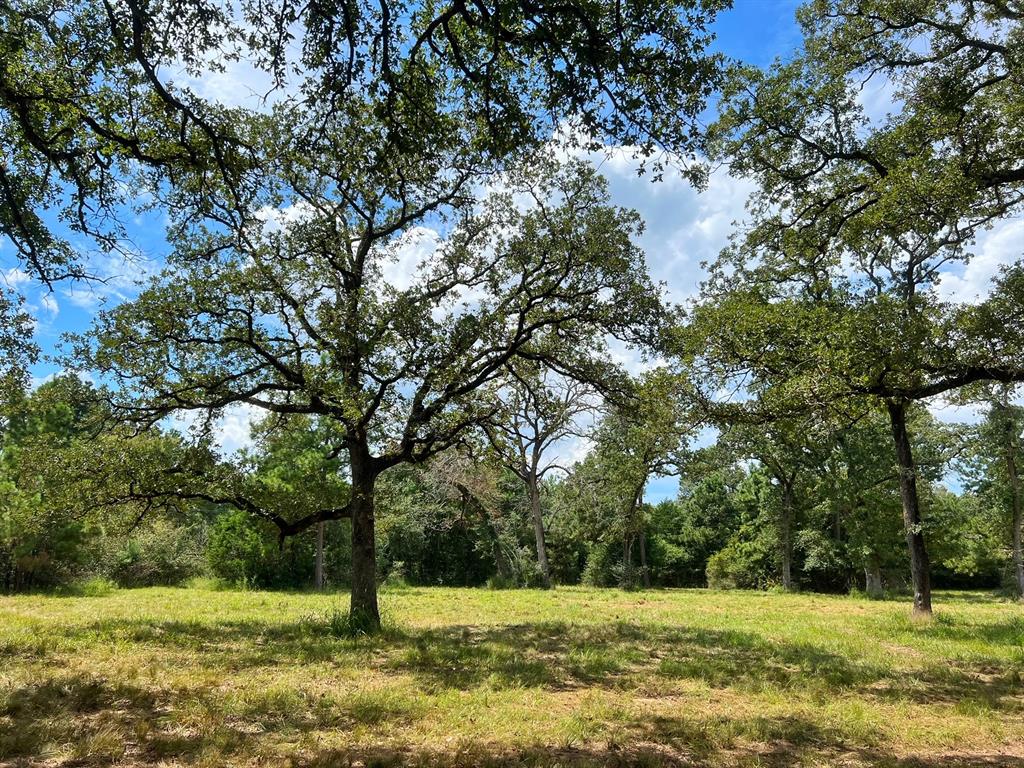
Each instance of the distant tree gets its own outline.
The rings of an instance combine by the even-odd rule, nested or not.
[[[24,390],[4,402],[0,417],[0,577],[6,590],[57,583],[73,576],[85,564],[89,542],[106,521],[91,505],[92,497],[71,479],[80,455],[98,442],[115,449],[120,436],[94,386],[66,373],[43,383],[32,392]],[[89,467],[91,485],[109,488],[119,481]]]
[[[0,284],[0,401],[7,401],[17,398],[27,382],[28,367],[37,358],[38,348],[32,341],[32,325],[31,318],[25,310],[23,301],[5,285]]]
[[[557,464],[551,450],[567,438],[582,436],[579,418],[596,408],[596,390],[591,384],[561,377],[546,369],[538,369],[534,366],[523,365],[508,371],[508,375],[498,381],[493,397],[502,405],[482,426],[492,449],[504,467],[522,481],[526,490],[535,537],[537,560],[543,586],[549,589],[552,585],[547,552],[541,494],[544,478],[553,470],[567,471],[564,466]]]
[[[595,445],[589,470],[600,495],[616,510],[611,529],[620,536],[623,556],[622,582],[629,587],[635,585],[636,573],[633,563],[634,545],[638,549],[640,582],[645,586],[651,586],[647,554],[647,534],[643,499],[649,481],[653,475],[676,474],[688,435],[695,425],[690,423],[680,395],[681,380],[667,369],[657,368],[641,376],[629,397],[614,406],[602,420],[594,434]]]
[[[1012,402],[1012,389],[1004,387],[989,387],[974,395],[985,397],[988,405],[983,422],[978,426],[974,448],[966,462],[969,479],[974,490],[980,495],[982,503],[995,509],[1002,529],[1010,529],[1008,538],[1013,585],[1018,597],[1024,598],[1024,484],[1021,477],[1024,467],[1024,408]]]
[[[725,426],[716,444],[737,459],[755,459],[770,477],[778,491],[778,529],[780,584],[786,590],[794,588],[793,571],[793,550],[800,507],[807,507],[807,498],[801,499],[812,474],[819,470],[834,438],[828,419],[810,417],[802,419],[782,419],[756,424],[739,423]],[[806,487],[802,494],[801,483]]]
[[[891,571],[903,572],[906,564],[905,542],[901,547],[901,509],[898,476],[888,444],[892,440],[887,419],[880,411],[868,410],[847,427],[836,434],[832,450],[822,465],[816,491],[818,515],[822,518],[818,528],[830,529],[830,539],[855,571],[862,571],[865,591],[870,597],[880,597],[884,590],[884,574]]]
[[[661,582],[673,586],[704,586],[708,559],[723,548],[740,526],[743,514],[737,495],[738,486],[747,477],[743,468],[723,463],[719,452],[701,449],[681,467],[679,497],[674,500],[665,500],[653,506],[650,515],[650,527],[664,547]]]
[[[423,483],[430,497],[450,505],[464,516],[478,519],[484,545],[493,559],[497,585],[510,586],[521,583],[524,577],[518,540],[518,521],[510,509],[504,468],[479,446],[468,442],[476,450],[454,449],[438,455],[421,468]]]
[[[347,454],[340,449],[341,437],[331,433],[332,423],[326,420],[297,416],[270,415],[253,427],[254,448],[245,450],[239,460],[242,470],[250,478],[246,498],[262,507],[282,511],[291,510],[290,517],[299,517],[314,509],[332,508],[344,504],[349,498]],[[314,584],[318,590],[325,586],[325,547],[327,520],[317,522],[314,569]]]
[[[772,487],[770,477],[763,467],[755,466],[740,478],[732,493],[731,506],[739,513],[737,523],[721,548],[709,557],[706,564],[705,577],[708,587],[714,589],[729,589],[734,588],[761,589],[778,584],[779,569],[777,523],[778,513],[778,495]]]

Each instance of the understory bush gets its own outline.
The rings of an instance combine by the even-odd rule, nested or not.
[[[776,553],[771,541],[762,536],[744,537],[741,532],[729,540],[725,547],[709,558],[706,573],[708,587],[714,589],[746,589],[767,588],[773,583],[776,571]]]
[[[262,588],[306,588],[314,583],[315,571],[316,531],[315,526],[280,542],[276,527],[242,511],[231,511],[220,515],[211,526],[206,552],[210,573],[232,585]],[[329,521],[325,529],[324,556],[325,582],[332,585],[343,585],[348,583],[351,552],[350,525],[348,521]]]
[[[206,551],[208,527],[204,520],[178,526],[166,520],[158,520],[127,537],[110,538],[103,552],[104,574],[121,587],[162,586],[179,584],[191,578],[208,574]]]

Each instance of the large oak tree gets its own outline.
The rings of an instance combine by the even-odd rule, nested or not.
[[[1016,317],[1003,324],[990,320],[1019,301],[1018,276],[1005,275],[986,308],[977,312],[942,298],[936,290],[942,271],[970,259],[972,240],[985,225],[1019,211],[1024,189],[1024,146],[1019,135],[1022,77],[1019,49],[1022,27],[1019,14],[1004,3],[981,1],[952,6],[935,2],[817,0],[799,13],[806,41],[800,54],[763,72],[747,69],[730,84],[710,146],[739,173],[753,177],[760,187],[751,204],[753,225],[719,261],[705,292],[700,323],[710,339],[698,341],[717,361],[717,372],[733,380],[749,373],[750,392],[761,396],[770,410],[823,407],[847,397],[868,397],[888,412],[899,473],[904,516],[915,589],[915,612],[931,611],[928,566],[907,416],[910,404],[979,380],[1014,381],[1024,377]],[[868,115],[859,96],[865,81],[888,78],[895,97],[892,114]]]
[[[340,419],[353,429],[354,504],[366,506],[365,482],[386,464],[435,452],[471,417],[449,409],[491,370],[485,351],[532,341],[537,306],[565,308],[574,294],[558,278],[571,283],[590,268],[629,280],[622,265],[592,260],[595,242],[554,245],[563,221],[464,219],[432,271],[412,290],[391,290],[380,274],[399,237],[425,221],[446,230],[489,180],[541,146],[563,125],[576,143],[631,145],[659,168],[666,156],[685,165],[693,155],[698,116],[717,81],[720,57],[708,52],[709,26],[722,0],[408,3],[385,0],[327,3],[110,0],[0,2],[0,138],[7,149],[0,159],[0,233],[14,244],[22,262],[44,283],[91,275],[89,260],[69,244],[82,234],[106,250],[127,252],[125,221],[140,207],[166,215],[171,272],[128,310],[106,317],[107,338],[122,338],[124,348],[102,347],[96,364],[132,383],[152,385],[138,415],[243,402]],[[238,62],[266,79],[269,91],[262,103],[234,107],[204,97],[196,84]],[[354,523],[360,546],[353,602],[376,622],[371,580],[372,540],[361,512]],[[565,190],[584,233],[634,228],[577,190]],[[470,288],[491,298],[480,315],[436,320],[429,313]],[[405,402],[407,428],[387,438],[375,431],[374,414],[392,415]],[[520,238],[495,238],[491,258],[477,250],[486,227],[521,225]],[[283,208],[302,220],[286,231],[268,233],[265,220]],[[604,297],[589,293],[576,319],[589,323]],[[623,239],[616,234],[604,243],[606,254],[623,253]],[[227,341],[223,356],[202,345],[206,338]],[[496,319],[518,315],[532,319],[510,329]],[[467,360],[479,343],[478,369]],[[341,381],[345,396],[327,393]],[[613,287],[600,277],[590,287]],[[296,390],[310,401],[297,406]]]
[[[312,200],[297,222],[248,230],[229,247],[210,249],[203,260],[186,254],[137,299],[100,315],[94,335],[78,350],[86,365],[115,380],[116,409],[123,417],[152,423],[180,410],[214,411],[240,402],[278,413],[316,416],[333,422],[340,439],[330,450],[347,452],[351,475],[351,495],[346,505],[275,521],[284,537],[327,519],[351,517],[353,545],[352,613],[372,626],[377,624],[374,535],[374,490],[378,476],[398,464],[423,462],[449,448],[499,408],[488,385],[518,359],[541,364],[568,376],[586,379],[608,370],[604,342],[608,334],[629,343],[645,343],[660,321],[659,297],[646,276],[643,256],[632,242],[640,227],[636,214],[610,206],[603,182],[587,165],[538,162],[528,171],[505,176],[505,191],[495,192],[474,211],[467,210],[435,249],[424,253],[407,288],[396,286],[395,262],[413,246],[400,224],[387,221],[356,226],[364,212],[328,194]],[[516,205],[516,195],[533,200],[525,209]],[[390,238],[366,234],[391,231]]]

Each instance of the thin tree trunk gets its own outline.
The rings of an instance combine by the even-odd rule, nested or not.
[[[639,553],[641,568],[641,577],[643,586],[648,589],[651,585],[650,576],[648,567],[646,547],[646,531],[642,528],[638,535]]]
[[[632,562],[632,553],[633,535],[627,531],[624,537],[623,544],[623,558],[622,587],[626,589],[630,589],[635,586]]]
[[[1007,420],[1007,429],[1006,461],[1008,477],[1010,482],[1013,515],[1012,524],[1012,559],[1014,570],[1016,588],[1018,597],[1024,599],[1024,546],[1021,541],[1024,537],[1024,513],[1019,475],[1016,463],[1013,441],[1013,420]]]
[[[865,590],[869,597],[875,598],[879,598],[883,595],[882,576],[879,562],[877,556],[871,556],[864,566],[865,582]]]
[[[551,588],[550,568],[546,550],[545,536],[539,486],[535,475],[531,475],[527,482],[531,509],[531,513],[535,535],[538,564],[541,574],[543,585],[546,590]]]
[[[887,403],[899,472],[899,483],[906,537],[910,556],[911,573],[914,592],[913,611],[915,615],[932,615],[929,562],[922,527],[922,521],[916,479],[916,470],[906,423],[906,403],[901,401],[891,401]]]
[[[783,589],[787,591],[792,590],[792,538],[791,534],[794,499],[792,482],[788,480],[783,480],[782,501],[780,519],[780,545],[781,577]]]
[[[352,554],[351,619],[362,629],[372,632],[380,628],[380,618],[377,595],[374,506],[375,477],[366,451],[351,451],[352,488],[351,505],[352,535]]]
[[[509,584],[514,580],[514,575],[511,566],[499,540],[495,540],[492,544],[492,550],[498,576],[505,585]]]
[[[484,524],[489,536],[491,540],[492,554],[494,558],[498,577],[507,584],[511,582],[514,576],[512,568],[501,542],[500,535],[486,510],[481,507],[481,514],[484,519]]]
[[[631,535],[629,546],[629,553],[630,587],[636,586],[635,577],[632,571],[632,544],[634,538],[638,540],[638,544],[640,563],[640,578],[642,586],[646,588],[650,586],[650,581],[646,553],[645,526],[642,516],[642,502],[646,480],[638,486],[633,495],[631,508],[629,512],[630,528],[634,531]]]
[[[325,521],[320,521],[317,526],[315,566],[315,586],[318,591],[324,589],[324,553]]]

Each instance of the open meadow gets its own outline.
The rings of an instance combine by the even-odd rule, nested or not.
[[[384,594],[386,632],[376,637],[346,637],[340,629],[345,595],[156,588],[114,591],[98,597],[22,596],[0,597],[0,765],[298,765],[580,766],[601,765],[876,765],[917,766],[1024,765],[1024,607],[977,593],[940,593],[933,621],[912,622],[907,604],[818,595],[675,590],[636,593],[568,587],[549,592],[426,588],[397,589]]]

